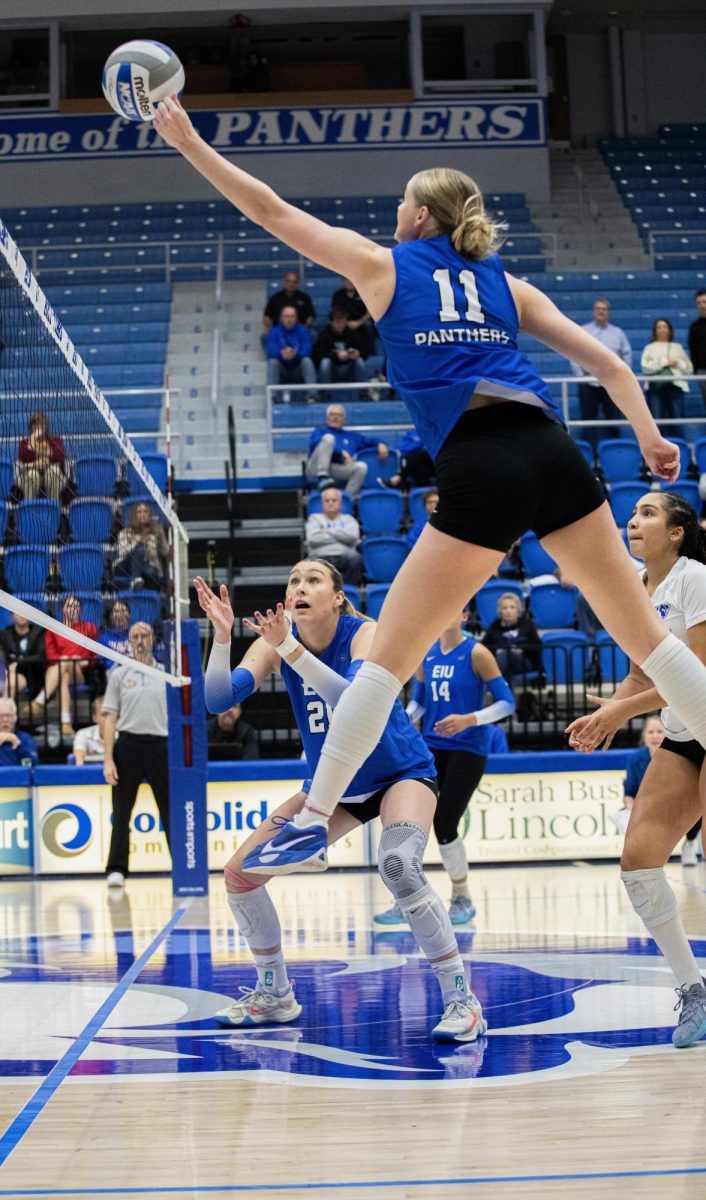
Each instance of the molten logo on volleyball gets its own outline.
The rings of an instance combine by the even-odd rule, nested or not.
[[[103,70],[102,83],[103,91],[112,108],[121,116],[131,121],[150,121],[155,117],[156,104],[165,97],[181,93],[186,82],[182,63],[170,48],[159,42],[148,40],[133,40],[118,47],[109,57]]]

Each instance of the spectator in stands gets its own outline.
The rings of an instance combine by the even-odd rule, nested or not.
[[[684,393],[688,393],[689,387],[681,376],[693,374],[692,364],[683,347],[674,341],[674,328],[667,318],[658,318],[653,324],[651,341],[642,351],[641,368],[643,374],[660,377],[649,382],[646,389],[648,406],[657,421],[684,416]],[[680,426],[670,425],[663,432],[666,437],[682,435]]]
[[[38,752],[35,739],[28,733],[16,730],[17,718],[17,707],[13,699],[8,697],[0,699],[0,767],[5,766],[35,765],[38,761]]]
[[[312,357],[318,372],[319,381],[323,384],[346,382],[362,382],[370,377],[363,352],[362,342],[358,332],[350,327],[346,313],[343,309],[335,308],[331,310],[328,326],[319,335],[313,348]]]
[[[316,371],[312,359],[312,345],[311,336],[308,329],[298,321],[296,308],[292,305],[285,305],[281,311],[279,321],[268,333],[266,346],[268,362],[267,367],[267,380],[269,385],[275,386],[303,382],[315,388],[317,381]],[[307,400],[312,401],[316,400],[316,391],[307,394]],[[286,392],[283,398],[286,403],[290,397]]]
[[[436,509],[440,495],[436,489],[431,488],[422,497],[424,509],[424,514],[417,518],[412,525],[407,533],[406,538],[408,544],[411,549],[415,545],[423,530],[426,526],[431,515]]]
[[[210,718],[207,723],[208,752],[210,758],[221,760],[250,760],[259,759],[260,753],[256,730],[241,718],[242,706],[238,703],[225,711]]]
[[[77,767],[88,763],[103,763],[105,752],[103,735],[106,718],[103,713],[103,697],[97,697],[93,702],[91,709],[94,724],[79,729],[74,736],[73,751]]]
[[[376,338],[374,324],[367,309],[354,284],[350,279],[344,278],[341,287],[333,295],[331,303],[332,309],[341,309],[347,314],[349,329],[357,331],[359,335],[363,354],[368,359],[376,355]],[[374,368],[381,371],[384,364],[384,355],[380,355],[380,365]]]
[[[494,654],[499,667],[506,679],[511,680],[512,676],[538,671],[541,664],[541,642],[538,631],[530,615],[526,612],[521,599],[514,592],[508,592],[501,595],[497,604],[498,617],[489,627],[482,639],[482,643]]]
[[[129,636],[130,613],[127,604],[122,601],[115,601],[111,608],[107,626],[101,631],[98,641],[103,645],[119,653],[129,655]],[[109,670],[115,663],[112,659],[100,657],[98,662]]]
[[[84,684],[90,676],[90,670],[97,662],[97,653],[87,650],[68,638],[48,630],[45,637],[46,660],[47,664],[44,686],[31,705],[32,716],[36,721],[44,716],[45,707],[58,690],[60,698],[61,737],[74,737],[71,709],[71,687]],[[94,639],[98,637],[98,630],[93,623],[81,621],[81,604],[79,598],[68,594],[62,602],[62,621],[69,629]]]
[[[4,694],[17,700],[26,687],[33,697],[42,686],[45,668],[45,639],[44,630],[39,626],[31,623],[23,616],[13,612],[11,626],[0,631],[0,657],[5,664],[7,673]]]
[[[168,548],[164,530],[158,518],[152,511],[148,502],[138,501],[130,507],[127,527],[118,533],[114,578],[128,586],[162,590],[165,585],[165,566]]]
[[[642,729],[640,747],[631,752],[628,758],[627,769],[624,784],[624,798],[622,807],[609,814],[619,832],[624,834],[626,830],[635,798],[655,750],[661,746],[665,736],[665,730],[659,715],[653,714],[644,718]]]
[[[624,330],[610,322],[610,302],[602,298],[595,300],[593,308],[593,320],[582,326],[587,332],[620,357],[630,368],[632,365],[632,349]],[[611,399],[606,389],[595,383],[579,383],[579,393],[580,413],[583,420],[596,420],[601,413],[606,420],[622,419],[621,413]],[[583,435],[595,449],[599,440],[603,437],[620,436],[620,427],[616,426],[589,426],[583,430]],[[572,362],[571,367],[574,374],[580,378],[587,374],[579,365]]]
[[[309,295],[299,290],[299,280],[296,271],[288,271],[284,277],[282,290],[272,295],[266,305],[263,317],[263,332],[266,336],[271,329],[280,322],[282,310],[286,307],[294,307],[300,324],[305,327],[311,326],[315,319],[315,310]]]
[[[345,489],[352,498],[358,495],[364,483],[368,471],[367,463],[356,461],[356,455],[363,449],[376,447],[379,459],[386,459],[390,453],[385,442],[376,443],[360,434],[345,429],[346,412],[344,406],[339,404],[330,404],[326,411],[327,425],[316,427],[311,434],[306,469],[307,476],[317,478],[319,488],[329,487],[342,480],[345,484]]]
[[[58,501],[66,482],[65,469],[65,450],[61,438],[52,436],[48,417],[42,410],[30,414],[28,436],[20,441],[18,456],[19,460],[16,481],[24,499],[31,499],[43,496]]]
[[[693,365],[693,369],[696,374],[706,373],[706,289],[700,289],[696,292],[695,301],[699,317],[690,325],[688,336],[689,352],[690,358]],[[706,380],[698,381],[704,404],[706,409]]]
[[[360,584],[362,577],[362,560],[357,548],[360,542],[360,527],[355,517],[341,513],[342,499],[341,493],[337,487],[329,487],[322,491],[322,512],[310,514],[306,523],[307,555],[331,562],[337,567],[345,583]]]
[[[428,487],[431,483],[434,476],[434,464],[429,454],[422,444],[420,436],[415,429],[405,431],[399,445],[400,459],[400,471],[386,481],[381,478],[377,480],[378,484],[391,488],[407,487]]]

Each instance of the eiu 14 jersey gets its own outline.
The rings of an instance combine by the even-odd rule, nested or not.
[[[434,732],[435,723],[452,714],[465,714],[477,711],[483,707],[486,684],[473,669],[471,656],[475,641],[464,636],[463,642],[445,655],[438,640],[425,656],[423,663],[425,690],[422,729],[424,739],[431,749],[462,750],[480,755],[487,755],[489,739],[487,726],[472,726],[451,737],[444,737]]]
[[[412,724],[398,698],[395,703],[381,739],[376,748],[354,777],[342,798],[347,801],[361,800],[403,778],[433,778],[437,775],[434,761],[423,739]],[[289,694],[310,770],[315,772],[329,725],[330,711],[320,696],[283,659],[281,665],[282,676]],[[351,642],[364,620],[345,613],[339,619],[335,636],[324,652],[317,657],[339,675],[352,680],[361,663],[351,664]],[[305,781],[303,790],[308,791],[309,781]],[[296,637],[296,624],[292,630]]]
[[[392,249],[397,279],[393,296],[387,311],[376,324],[387,354],[387,379],[403,397],[425,447],[434,458],[476,391],[537,406],[559,421],[562,414],[549,389],[517,345],[519,318],[498,254],[477,262],[455,251],[447,234],[431,238],[400,243]]]

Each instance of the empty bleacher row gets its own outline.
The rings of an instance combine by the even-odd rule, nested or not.
[[[695,269],[706,268],[706,146],[703,126],[672,126],[662,126],[659,136],[647,138],[614,138],[601,140],[600,147],[606,164],[648,250],[653,243],[655,266],[666,269],[679,269],[689,266]]]

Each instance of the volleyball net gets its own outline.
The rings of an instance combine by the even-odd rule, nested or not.
[[[0,605],[112,662],[129,662],[146,673],[155,669],[127,657],[127,628],[139,620],[150,624],[158,646],[165,621],[175,620],[161,677],[177,687],[183,683],[180,618],[186,599],[186,532],[113,411],[7,229],[0,218]],[[98,641],[100,630],[125,629],[124,645],[118,636]]]

